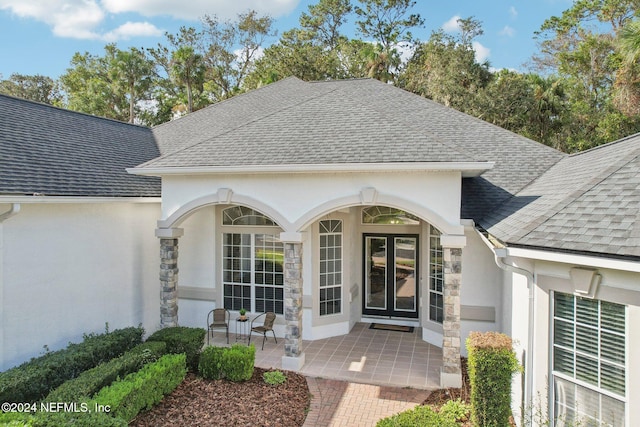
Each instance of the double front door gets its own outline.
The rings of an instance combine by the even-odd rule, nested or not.
[[[363,314],[396,317],[418,318],[418,235],[378,234],[364,234],[364,277],[365,289],[363,297]]]

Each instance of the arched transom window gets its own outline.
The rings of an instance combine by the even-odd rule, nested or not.
[[[223,225],[244,226],[278,226],[275,222],[265,215],[253,209],[243,206],[235,206],[224,209],[222,217],[223,217]]]
[[[362,223],[365,224],[394,225],[419,225],[419,218],[411,214],[400,209],[384,206],[371,206],[362,209]]]

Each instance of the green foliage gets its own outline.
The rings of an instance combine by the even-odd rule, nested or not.
[[[62,426],[85,427],[126,427],[127,423],[125,420],[111,416],[106,412],[101,412],[97,411],[92,407],[88,405],[87,408],[92,412],[50,412],[52,413],[39,412],[31,420],[33,427],[58,427]]]
[[[162,400],[164,396],[172,391],[183,381],[186,374],[186,359],[184,354],[162,356],[158,361],[145,365],[140,371],[130,374],[123,379],[115,382],[111,385],[104,388],[94,396],[93,402],[100,405],[108,406],[112,415],[130,422],[142,409],[149,409]]]
[[[236,382],[250,380],[253,374],[255,359],[255,349],[254,345],[248,346],[237,343],[229,347],[216,347],[212,346],[205,348],[200,356],[198,371],[203,378],[212,379],[226,378]]]
[[[38,74],[34,75],[25,75],[14,73],[6,80],[0,80],[0,93],[16,97],[57,106],[61,101],[62,97],[60,93],[59,84],[50,77],[44,76]]]
[[[417,426],[426,427],[454,427],[459,426],[455,421],[436,412],[428,406],[424,406],[420,405],[411,410],[405,411],[387,418],[382,419],[376,423],[376,427],[413,427]]]
[[[67,381],[50,393],[44,400],[48,402],[77,402],[84,398],[88,398],[92,396],[101,389],[115,381],[119,378],[136,371],[140,369],[146,364],[154,361],[166,353],[166,344],[163,342],[146,342],[135,347],[123,355],[106,362],[84,372],[76,378]]]
[[[463,422],[469,419],[471,411],[471,405],[467,404],[460,399],[455,400],[450,400],[445,403],[440,409],[439,413],[442,417],[458,422]]]
[[[209,346],[204,349],[201,354],[199,360],[198,371],[201,376],[206,379],[221,379],[223,374],[222,369],[222,356],[226,348],[222,347]]]
[[[512,376],[519,368],[517,359],[512,349],[511,338],[503,334],[491,332],[484,333],[472,332],[468,337],[467,342],[469,375],[471,387],[472,421],[477,427],[500,427],[508,425],[508,421],[511,414],[511,384]]]
[[[131,327],[99,335],[94,334],[86,335],[83,342],[76,344],[71,343],[67,348],[54,352],[49,352],[40,357],[31,360],[19,366],[0,373],[0,402],[34,402],[43,398],[52,390],[68,380],[76,377],[83,372],[115,357],[119,356],[141,342],[144,331],[141,327],[135,328]]]
[[[231,381],[237,382],[250,380],[253,374],[255,359],[255,347],[253,344],[249,346],[241,344],[234,344],[232,347],[225,350],[222,355],[222,370],[225,377]]]
[[[274,371],[270,371],[264,372],[263,377],[264,381],[268,384],[274,386],[282,384],[287,381],[286,380],[286,375],[282,372],[278,370]]]
[[[187,367],[192,372],[197,372],[200,353],[204,344],[204,338],[206,334],[206,330],[202,328],[176,327],[169,327],[157,331],[148,338],[147,341],[161,341],[167,343],[167,352],[173,354],[186,353]]]

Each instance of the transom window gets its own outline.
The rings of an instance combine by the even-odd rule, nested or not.
[[[593,300],[561,293],[554,293],[553,306],[553,369],[554,413],[555,425],[584,425],[625,426],[626,379],[626,354],[625,347],[626,325],[625,306],[600,300]]]
[[[341,313],[342,291],[342,220],[324,220],[319,222],[320,240],[320,297],[319,301],[320,305],[319,310],[321,316]]]
[[[362,209],[362,224],[369,224],[392,225],[419,225],[419,218],[409,213],[399,209],[385,206],[370,206]]]
[[[441,233],[434,227],[430,225],[429,265],[429,320],[439,323],[443,323],[444,313],[444,303],[443,288],[444,284],[443,263],[443,251],[440,240]]]
[[[283,245],[275,235],[268,234],[240,233],[223,233],[223,286],[224,307],[231,310],[238,310],[242,308],[254,312],[266,312],[270,311],[280,314],[284,314],[284,254]]]
[[[243,206],[233,206],[223,210],[223,225],[246,226],[278,226],[275,222],[263,214],[253,209]]]

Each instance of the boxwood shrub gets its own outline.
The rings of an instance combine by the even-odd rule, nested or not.
[[[484,427],[493,426],[500,427],[509,425],[509,418],[511,414],[511,385],[512,375],[520,368],[517,359],[513,351],[511,338],[504,334],[493,332],[482,333],[478,332],[472,332],[467,339],[466,344],[468,352],[468,366],[471,389],[472,421],[474,426]]]
[[[253,375],[255,360],[255,347],[252,343],[249,347],[238,342],[230,347],[216,347],[212,346],[205,348],[200,356],[199,367],[199,372],[202,377],[208,379],[216,379],[225,378],[235,382],[246,381],[250,379]]]
[[[52,402],[77,402],[84,398],[89,398],[99,391],[99,390],[115,381],[119,378],[123,377],[142,368],[145,364],[156,360],[166,353],[166,344],[163,342],[145,342],[135,347],[121,356],[99,365],[82,373],[77,377],[67,381],[50,393],[45,399],[45,401]]]
[[[144,329],[131,327],[102,334],[86,334],[82,343],[70,343],[67,348],[53,352],[49,352],[4,372],[0,373],[0,402],[35,402],[46,396],[50,391],[68,380],[76,377],[85,370],[92,368],[103,362],[119,356],[136,345],[141,343]]]
[[[167,343],[167,352],[173,354],[178,354],[182,353],[186,354],[187,367],[192,372],[197,372],[200,353],[204,344],[204,338],[206,334],[206,330],[202,328],[178,327],[168,327],[157,331],[148,338],[147,341],[161,341]]]
[[[414,408],[380,420],[377,422],[376,427],[413,427],[417,426],[426,427],[456,427],[459,425],[452,417],[444,416],[436,412],[428,406],[423,406],[421,405]]]
[[[144,409],[150,409],[162,400],[164,396],[172,391],[183,381],[187,371],[186,366],[186,358],[184,354],[168,354],[153,362],[146,365],[139,371],[131,374],[121,380],[115,382],[99,391],[92,400],[95,404],[109,406],[111,415],[115,416],[129,422],[134,419],[139,412]]]

